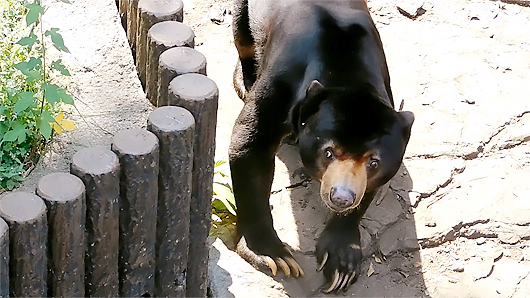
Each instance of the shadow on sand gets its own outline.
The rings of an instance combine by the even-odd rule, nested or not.
[[[347,292],[335,294],[339,296],[388,297],[429,297],[424,282],[415,225],[408,194],[414,182],[403,164],[395,177],[389,183],[390,189],[380,196],[375,198],[361,222],[361,237],[364,259],[360,276]],[[320,200],[318,182],[312,181],[302,184],[303,176],[298,175],[303,167],[296,147],[284,144],[276,155],[286,167],[285,171],[289,174],[290,185],[299,185],[285,190],[286,185],[279,186],[284,188],[271,196],[275,226],[281,239],[295,248],[295,257],[305,271],[304,278],[286,278],[281,272],[275,279],[282,283],[287,293],[292,297],[334,297],[334,294],[323,295],[319,289],[324,283],[323,275],[316,271],[316,260],[314,256],[316,241],[323,229],[328,212]],[[277,162],[277,175],[281,168]],[[273,184],[273,191],[278,186]]]

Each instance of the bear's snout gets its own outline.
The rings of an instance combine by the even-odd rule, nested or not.
[[[330,191],[330,197],[329,199],[332,204],[339,208],[344,209],[351,207],[354,203],[355,202],[356,194],[352,191],[349,189],[345,187],[340,186],[338,187],[332,187]]]
[[[345,159],[343,160],[335,160],[328,165],[322,177],[320,194],[323,201],[332,211],[339,213],[346,213],[358,206],[362,199],[366,190],[367,182],[367,171],[363,161],[357,161],[353,159]]]

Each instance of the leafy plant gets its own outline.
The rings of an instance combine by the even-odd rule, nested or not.
[[[225,164],[227,161],[220,160],[215,162],[214,169],[218,169],[214,171],[213,196],[214,199],[212,203],[213,211],[213,215],[217,215],[218,213],[227,211],[234,216],[236,216],[236,206],[233,191],[229,183],[229,177],[221,170],[219,170],[219,167]]]
[[[214,175],[212,209],[212,224],[211,235],[219,238],[230,248],[235,248],[236,232],[236,220],[237,210],[234,196],[232,188],[230,184],[230,177],[221,169],[224,164],[226,164],[226,161],[220,160],[215,162],[214,171]]]
[[[39,157],[47,140],[51,138],[54,131],[61,133],[65,130],[74,129],[75,125],[70,121],[63,119],[65,113],[59,112],[60,103],[73,105],[74,101],[67,91],[52,82],[51,75],[71,75],[60,59],[51,62],[47,60],[47,51],[45,41],[50,40],[53,47],[62,52],[69,52],[57,27],[44,31],[41,20],[45,10],[39,0],[32,1],[0,0],[1,17],[0,28],[0,169],[0,189],[6,189],[10,190],[16,187],[22,182],[24,173]],[[69,0],[58,0],[67,3]]]

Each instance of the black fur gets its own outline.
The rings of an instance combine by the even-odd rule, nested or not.
[[[369,152],[376,152],[380,166],[375,170],[368,170],[368,183],[360,206],[331,218],[317,244],[317,261],[321,261],[325,252],[330,255],[323,272],[329,282],[336,269],[342,274],[359,273],[361,257],[358,223],[379,187],[391,179],[399,167],[410,135],[411,126],[414,118],[411,112],[395,112],[386,60],[379,35],[369,14],[365,2],[353,0],[321,1],[288,0],[282,1],[254,1],[236,0],[234,15],[234,40],[239,53],[239,61],[234,76],[235,87],[245,104],[234,126],[229,153],[234,192],[238,209],[238,231],[245,239],[249,249],[259,255],[265,255],[274,258],[292,255],[281,242],[273,228],[269,204],[269,197],[274,171],[274,156],[283,138],[292,133],[299,141],[300,152],[305,167],[314,178],[320,179],[331,161],[324,156],[322,145],[330,141],[339,146],[344,157],[359,160]]]

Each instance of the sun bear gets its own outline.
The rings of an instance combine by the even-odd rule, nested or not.
[[[410,111],[395,111],[386,60],[379,34],[371,18],[365,1],[350,0],[309,1],[305,0],[259,1],[236,0],[233,23],[234,41],[239,57],[234,76],[234,85],[238,94],[244,100],[244,106],[234,125],[229,152],[229,157],[234,193],[238,210],[238,232],[242,237],[237,250],[247,261],[258,267],[267,266],[275,274],[279,266],[287,276],[303,276],[303,270],[274,230],[269,205],[269,199],[274,172],[275,153],[284,138],[289,135],[297,140],[302,161],[309,174],[321,183],[320,195],[323,202],[334,214],[319,237],[315,252],[319,270],[323,271],[327,284],[322,291],[327,292],[347,289],[358,277],[362,259],[358,224],[378,189],[392,178],[400,166],[409,139],[414,116]]]

